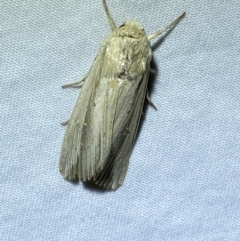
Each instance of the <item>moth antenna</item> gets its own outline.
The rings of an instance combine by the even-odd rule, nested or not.
[[[162,29],[155,32],[151,34],[147,37],[149,41],[155,38],[163,33],[173,27],[184,18],[185,14],[185,12],[183,13],[170,24],[165,27]]]
[[[108,22],[112,31],[114,31],[116,28],[116,26],[112,17],[107,6],[106,1],[106,0],[101,1],[103,2],[103,4],[106,14],[107,14]]]

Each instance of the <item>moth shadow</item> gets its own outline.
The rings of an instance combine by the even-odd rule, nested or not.
[[[84,189],[87,189],[91,191],[100,193],[111,192],[112,190],[105,189],[99,186],[92,181],[93,180],[83,182],[83,181],[77,179],[75,180],[66,180],[68,179],[64,180],[75,186],[80,185],[82,182]]]
[[[155,61],[153,56],[151,63],[151,70],[152,68],[153,72],[154,73],[150,72],[149,77],[147,89],[148,94],[151,99],[151,94],[153,93],[154,89],[154,83],[158,75],[158,69]],[[136,136],[136,140],[137,140],[141,131],[145,118],[147,111],[148,108],[155,108],[149,102],[147,98],[145,98],[144,105],[143,104],[142,114],[139,125],[138,130]],[[153,105],[155,104],[154,102]]]
[[[84,188],[89,190],[93,192],[103,193],[112,192],[112,190],[106,189],[96,184],[91,180],[89,181],[87,181],[83,182],[83,184]]]
[[[155,81],[159,74],[159,70],[153,55],[152,61],[151,62],[150,67],[152,71],[150,72],[149,77],[147,89],[148,93],[150,97],[154,90]],[[147,99],[146,97],[144,104],[142,112],[142,116],[140,121],[139,126],[137,133],[136,138],[137,139],[141,131],[146,114],[148,108],[153,108]],[[151,47],[153,52],[153,54],[155,50],[158,49],[168,36],[174,29],[176,26],[176,25],[174,26],[163,34],[160,38],[160,39],[155,42]],[[153,104],[155,104],[154,101]]]
[[[74,180],[63,179],[65,180],[65,181],[75,186],[80,184],[78,179]]]

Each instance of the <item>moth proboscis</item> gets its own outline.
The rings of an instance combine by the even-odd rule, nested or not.
[[[82,81],[69,84],[62,87],[74,87],[82,83],[82,89],[69,120],[66,122],[67,128],[62,146],[59,168],[61,173],[64,178],[72,181],[78,179],[84,181],[92,181],[96,184],[106,189],[115,189],[124,182],[130,158],[143,109],[143,104],[147,96],[147,87],[152,56],[152,51],[150,45],[150,41],[168,30],[174,26],[184,17],[185,13],[182,14],[170,24],[162,29],[147,36],[142,26],[136,21],[130,20],[117,27],[112,18],[109,11],[105,0],[102,0],[104,7],[112,33],[104,40],[96,57],[88,73]]]

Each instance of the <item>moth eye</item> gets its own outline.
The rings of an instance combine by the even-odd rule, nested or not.
[[[118,27],[120,28],[125,26],[124,22],[123,24]]]

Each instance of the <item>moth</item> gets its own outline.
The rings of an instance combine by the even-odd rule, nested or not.
[[[170,24],[161,30],[155,32],[147,36],[142,26],[137,22],[133,20],[127,21],[117,28],[111,16],[105,0],[101,0],[105,10],[112,33],[104,40],[94,61],[87,75],[80,81],[63,86],[63,88],[82,85],[81,91],[70,118],[67,122],[67,128],[63,142],[59,166],[60,172],[64,178],[72,181],[74,180],[91,181],[105,189],[115,189],[123,183],[128,167],[130,157],[134,144],[142,112],[145,99],[148,98],[147,90],[152,52],[150,45],[150,41],[173,27],[184,17],[185,13],[182,14]]]

